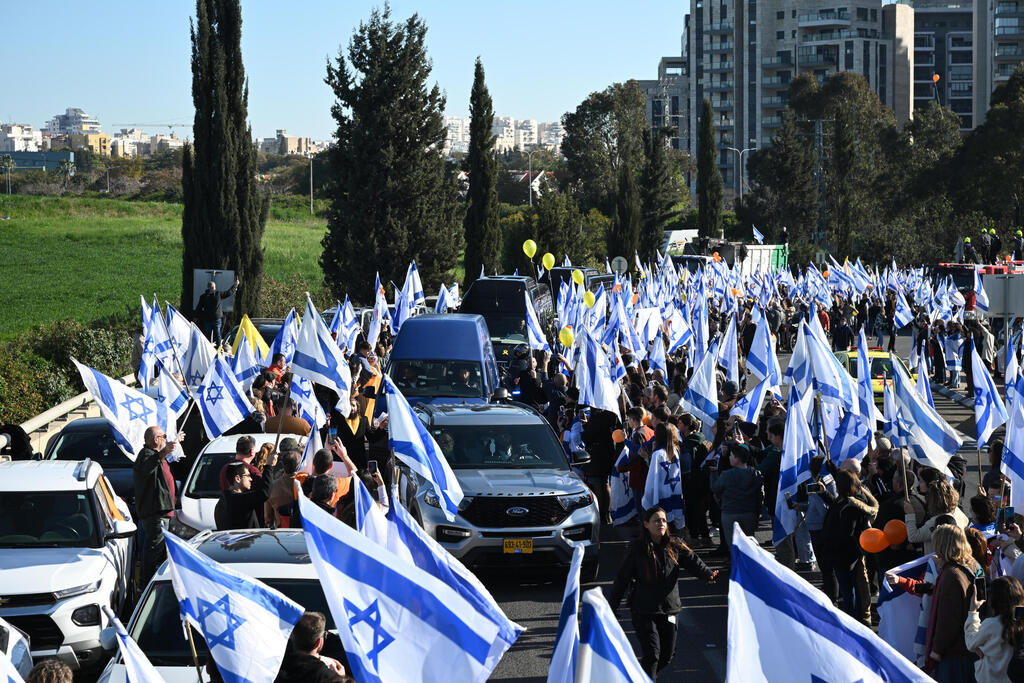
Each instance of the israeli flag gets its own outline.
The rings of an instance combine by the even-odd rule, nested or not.
[[[374,307],[372,312],[367,335],[367,341],[374,350],[382,328],[385,324],[390,325],[391,320],[384,290],[380,282],[378,273],[376,284],[376,291]]]
[[[756,423],[765,399],[771,388],[770,380],[765,379],[748,392],[738,401],[734,405],[730,413],[737,416],[745,422]]]
[[[1004,376],[1005,380],[1006,407],[1010,407],[1017,397],[1016,386],[1017,380],[1021,373],[1018,354],[1015,349],[1015,345],[1011,339],[1007,345],[1007,357]]]
[[[979,269],[975,266],[974,270],[974,282],[975,304],[977,309],[984,312],[988,312],[990,307],[989,298],[983,284]]]
[[[810,461],[817,451],[815,438],[811,433],[806,413],[811,408],[812,396],[808,393],[801,396],[794,387],[790,387],[781,458],[777,498],[774,514],[772,543],[777,546],[788,536],[795,532],[801,515],[787,505],[786,496],[795,496],[799,484],[811,478]]]
[[[362,481],[359,476],[352,476],[352,486],[353,486],[356,528],[359,532],[383,546],[388,548],[388,537],[389,525],[384,513]],[[400,504],[396,498],[396,504]]]
[[[693,338],[693,334],[691,329],[683,315],[677,309],[673,309],[670,318],[670,332],[668,353],[674,353],[683,346],[690,344]]]
[[[1011,494],[1009,504],[1015,507],[1024,505],[1024,401],[1019,399],[1024,389],[1024,374],[1017,381],[1016,392],[1018,400],[1013,401],[1006,430],[1006,436],[1000,470],[1009,480]]]
[[[618,404],[619,388],[611,378],[607,355],[596,340],[584,329],[580,329],[577,339],[579,352],[576,367],[576,383],[579,390],[578,403],[618,414],[619,410]]]
[[[348,406],[351,387],[351,375],[349,366],[336,342],[332,339],[322,318],[316,310],[311,301],[307,298],[305,312],[301,329],[297,338],[291,368],[293,375],[305,378],[332,390],[339,395],[339,405]]]
[[[577,660],[576,683],[650,683],[650,679],[640,666],[630,643],[602,592],[598,587],[583,593],[580,609],[581,624],[579,654]]]
[[[203,635],[212,656],[225,681],[261,683],[274,680],[278,674],[291,631],[305,611],[302,606],[259,581],[213,561],[170,532],[164,531],[172,585],[179,602],[182,616]]]
[[[410,295],[409,299],[412,306],[425,304],[425,296],[423,286],[421,280],[415,261],[412,261],[407,270],[406,282],[402,289]]]
[[[133,461],[144,445],[144,433],[149,426],[157,426],[163,429],[169,442],[176,438],[175,414],[166,405],[91,368],[83,365],[72,358],[86,389],[97,403],[103,416],[110,424],[114,438],[123,452]]]
[[[914,318],[913,311],[908,303],[902,288],[899,287],[896,289],[897,297],[894,314],[894,324],[896,329],[900,329],[911,323]],[[895,333],[894,329],[891,333]]]
[[[199,386],[211,365],[216,352],[213,346],[200,332],[193,324],[191,328],[191,340],[182,363],[185,382],[190,389],[194,389]]]
[[[420,476],[430,482],[441,509],[449,521],[454,520],[463,497],[463,492],[440,447],[413,412],[408,402],[390,378],[384,374],[385,394],[387,399],[389,444],[395,455]]]
[[[759,244],[763,244],[764,237],[762,233],[755,227],[757,226],[752,225],[753,237]]]
[[[125,667],[125,676],[128,683],[145,683],[164,680],[128,633],[120,620],[106,604],[101,607],[109,622],[110,626],[114,628],[123,663]]]
[[[847,411],[844,415],[834,435],[829,441],[829,455],[835,463],[839,464],[852,457],[860,462],[870,449],[872,433],[866,421],[855,412]]]
[[[180,385],[166,367],[161,366],[161,371],[156,384],[156,393],[153,397],[174,413],[175,419],[181,415],[185,410],[191,397],[185,388]]]
[[[642,498],[642,505],[645,510],[658,506],[665,510],[668,522],[674,522],[680,527],[685,526],[681,484],[681,475],[678,456],[675,461],[668,461],[666,450],[658,449],[651,456],[644,492]]]
[[[184,364],[184,357],[191,344],[194,326],[168,302],[165,320],[169,342],[171,346],[170,353],[176,356]]]
[[[783,681],[821,682],[844,681],[880,682],[885,681],[915,681],[923,683],[933,680],[867,627],[835,608],[822,592],[779,563],[736,525],[733,536],[732,563],[728,600],[727,682],[748,683]]]
[[[252,345],[248,342],[246,333],[242,329],[242,343],[238,345],[238,350],[234,358],[233,363],[232,370],[236,378],[241,385],[244,391],[248,392],[255,380],[260,374],[262,369],[255,359]]]
[[[666,359],[666,353],[662,335],[659,330],[651,344],[648,359],[649,366],[652,371],[661,369],[662,376],[667,383],[669,377]]]
[[[747,359],[746,366],[748,372],[761,380],[771,379],[771,386],[777,386],[781,381],[783,376],[769,328],[766,316],[762,314],[758,317],[757,328]]]
[[[613,524],[617,526],[629,521],[637,514],[636,507],[632,490],[629,486],[629,479],[630,473],[626,471],[621,472],[617,469],[628,462],[630,458],[630,451],[624,447],[620,454],[611,473],[610,490],[610,512]]]
[[[918,354],[917,369],[917,390],[933,409],[935,406],[934,399],[931,391],[927,363],[927,357],[925,352]]]
[[[580,640],[578,620],[578,614],[580,595],[580,572],[584,551],[582,545],[577,545],[574,551],[566,581],[556,634],[555,646],[548,672],[547,683],[575,683],[577,658]]]
[[[266,363],[271,364],[276,354],[281,354],[285,357],[286,364],[291,365],[295,352],[295,347],[298,336],[297,317],[294,307],[290,310],[276,336],[267,352]]]
[[[451,586],[429,573],[395,555],[300,496],[299,506],[309,554],[322,584],[354,677],[362,683],[461,681],[481,683],[487,679],[511,643],[503,638],[501,629],[490,617]]]
[[[155,346],[155,341],[151,330],[152,326],[152,317],[151,310],[144,297],[140,296],[141,303],[143,347],[138,370],[138,379],[142,390],[147,391],[149,387],[149,382],[152,377],[157,360]]]
[[[908,593],[898,586],[890,586],[887,581],[881,581],[877,604],[880,620],[878,626],[878,636],[910,661],[915,661],[915,643],[922,606],[921,596]],[[919,580],[923,580],[928,567],[929,560],[934,559],[935,555],[928,555],[908,562],[888,570],[898,576]]]
[[[452,307],[452,306],[449,300],[448,288],[443,284],[441,284],[435,307],[435,314],[441,314],[446,313],[448,309]]]
[[[718,418],[718,393],[715,375],[716,354],[707,352],[693,373],[688,384],[681,401],[686,409],[697,417],[701,419],[705,426],[711,426]]]
[[[972,344],[972,363],[974,386],[974,406],[977,434],[977,446],[979,450],[985,447],[991,434],[1000,426],[1006,423],[1008,417],[1006,409],[992,378],[977,352],[976,345]]]
[[[893,395],[900,420],[901,428],[907,428],[906,436],[911,456],[926,466],[935,467],[949,476],[947,465],[950,456],[958,451],[963,441],[957,436],[957,432],[931,407],[920,397],[911,379],[900,362],[895,362],[893,366]]]
[[[359,321],[356,316],[348,296],[346,294],[346,300],[342,306],[343,314],[340,333],[337,340],[339,345],[348,354],[354,353],[357,340],[361,330]]]
[[[203,424],[209,438],[214,439],[244,420],[254,410],[240,384],[226,362],[218,354],[209,369],[195,393]]]
[[[524,291],[526,318],[526,325],[528,333],[528,339],[531,350],[550,351],[550,347],[545,336],[529,293]]]
[[[298,407],[297,414],[310,425],[312,430],[316,430],[322,427],[326,422],[326,414],[316,397],[312,384],[307,378],[295,376],[291,385],[291,395]]]

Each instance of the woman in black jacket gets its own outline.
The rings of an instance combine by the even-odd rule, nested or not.
[[[640,665],[654,681],[657,672],[668,666],[674,654],[676,639],[676,616],[681,610],[678,583],[681,568],[710,584],[714,584],[719,571],[712,571],[684,544],[670,534],[666,513],[661,507],[656,506],[644,511],[642,535],[633,543],[612,587],[609,603],[613,610],[617,608],[628,588],[632,588],[628,604],[631,610],[633,626],[641,647]]]

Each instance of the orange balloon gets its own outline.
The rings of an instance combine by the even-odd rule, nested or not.
[[[826,270],[824,272],[823,270],[823,275],[825,278],[829,278],[830,274],[830,271]]]
[[[883,532],[889,544],[895,546],[904,543],[907,539],[907,528],[904,522],[898,519],[893,519],[885,524]]]
[[[611,436],[614,443],[622,443],[625,439],[625,435],[622,429],[617,429],[612,432]]]
[[[932,76],[933,83],[938,83],[940,79],[940,75],[936,73]]]
[[[861,546],[866,552],[877,553],[882,551],[889,547],[889,543],[883,530],[875,528],[868,528],[860,534],[859,541]]]

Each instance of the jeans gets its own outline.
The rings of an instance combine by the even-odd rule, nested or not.
[[[202,324],[204,335],[208,338],[212,337],[214,343],[218,348],[222,342],[222,328],[223,318],[216,318],[218,319],[204,320]]]
[[[169,518],[157,516],[153,516],[140,519],[140,529],[142,533],[141,564],[141,581],[140,586],[145,586],[156,571],[166,558],[166,548],[163,536],[164,529]]]
[[[721,514],[721,532],[722,540],[726,548],[731,551],[733,537],[734,523],[738,522],[743,532],[750,536],[756,532],[759,516],[757,512],[737,513],[725,512],[724,510]]]
[[[838,587],[834,570],[830,556],[824,552],[824,538],[822,530],[812,530],[810,534],[821,575],[822,585],[821,587],[826,596],[831,602],[835,603],[838,596]]]
[[[843,601],[843,609],[851,616],[865,624],[870,625],[870,610],[871,602],[870,591],[863,557],[858,557],[856,561],[851,564],[844,562],[834,568],[839,590],[839,594]]]
[[[641,649],[639,660],[640,665],[653,681],[656,677],[657,672],[668,666],[674,656],[676,641],[676,617],[662,614],[656,615],[647,615],[634,612],[632,616],[632,624]]]
[[[813,549],[810,532],[805,523],[798,526],[794,536],[797,558],[799,562],[807,564],[814,562],[815,558],[815,553]]]

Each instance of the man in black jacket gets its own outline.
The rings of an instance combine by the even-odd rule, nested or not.
[[[205,335],[211,336],[218,347],[222,344],[222,325],[223,319],[222,300],[233,296],[239,284],[237,276],[235,282],[229,290],[220,293],[216,292],[216,285],[215,281],[210,281],[206,290],[199,298],[195,312]]]
[[[136,512],[143,537],[141,553],[141,578],[144,585],[167,555],[162,532],[175,507],[175,482],[166,458],[174,449],[177,442],[167,440],[165,431],[157,426],[149,426],[144,433],[144,447],[137,456],[133,470],[133,479],[136,501]],[[179,441],[184,438],[185,432],[178,432]]]
[[[320,654],[324,644],[326,620],[322,613],[306,611],[292,630],[286,651],[276,681],[278,683],[289,683],[295,681],[302,681],[312,683],[332,683],[350,681],[341,663],[334,659]]]
[[[223,492],[215,508],[215,521],[217,530],[260,528],[258,511],[261,511],[273,488],[273,474],[271,469],[276,462],[276,455],[272,455],[268,460],[257,483],[258,488],[253,489],[253,476],[244,462],[233,462],[228,465],[227,474],[229,488]]]

